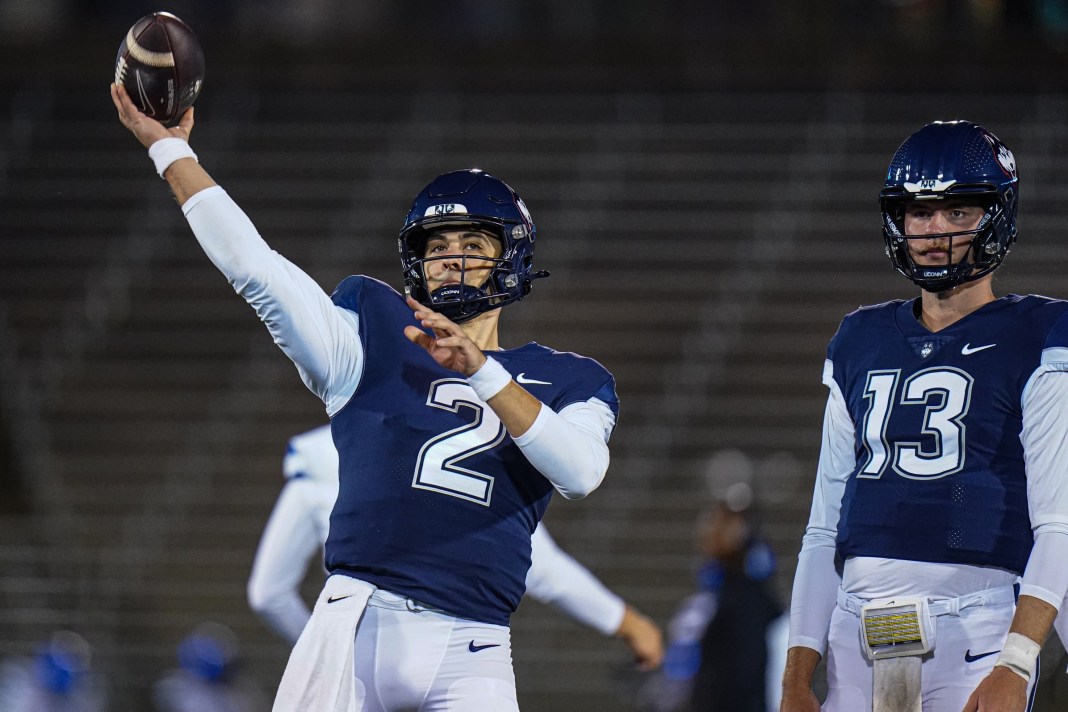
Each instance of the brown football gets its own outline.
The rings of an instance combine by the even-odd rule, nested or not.
[[[195,101],[202,87],[205,70],[204,54],[198,38],[188,25],[172,14],[165,12],[156,12],[141,18],[131,27],[120,45],[116,59],[114,82],[125,86],[133,102],[147,115],[166,125],[173,125]]]

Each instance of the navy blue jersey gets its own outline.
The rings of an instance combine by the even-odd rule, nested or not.
[[[405,302],[393,288],[371,278],[357,276],[344,279],[332,296],[335,304],[358,314],[365,364],[360,384],[352,398],[332,419],[332,434],[340,456],[340,491],[330,521],[325,560],[329,571],[351,575],[464,618],[505,626],[524,593],[526,573],[530,565],[531,536],[551,497],[553,486],[528,461],[497,418],[459,374],[441,367],[419,346],[409,342],[402,331],[407,324],[419,326]],[[598,397],[616,412],[619,408],[612,375],[594,360],[532,344],[491,354],[533,395],[554,410]]]
[[[1045,349],[1068,347],[1068,302],[1039,297],[1010,295],[988,304],[941,331],[932,334],[915,318],[916,301],[896,301],[861,309],[847,316],[828,347],[828,358],[855,426],[856,466],[845,488],[836,541],[840,557],[863,556],[996,567],[1022,574],[1032,546],[1022,441],[1022,394]]]

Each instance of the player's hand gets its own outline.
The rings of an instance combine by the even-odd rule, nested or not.
[[[820,712],[821,707],[818,699],[811,688],[812,679],[821,657],[820,653],[814,649],[803,646],[793,646],[788,649],[782,684],[782,695],[779,708],[780,712]]]
[[[969,698],[962,712],[1024,712],[1027,705],[1027,682],[1022,677],[1003,666],[995,666],[987,676],[983,679]]]
[[[415,317],[421,325],[433,331],[433,336],[414,326],[405,326],[404,333],[409,340],[425,349],[438,364],[447,369],[456,371],[466,377],[475,373],[486,361],[486,356],[482,352],[458,325],[442,315],[408,297],[407,302]]]
[[[817,697],[810,687],[796,688],[784,686],[783,693],[780,703],[779,712],[820,712],[821,707]]]
[[[625,606],[624,615],[616,634],[627,646],[634,656],[635,662],[639,669],[647,671],[654,670],[661,665],[664,655],[663,635],[659,627],[651,620],[628,604]]]
[[[176,137],[188,142],[194,123],[192,106],[183,114],[178,125],[169,129],[140,111],[130,98],[124,86],[113,83],[110,88],[112,100],[118,112],[119,120],[138,140],[146,149],[157,141],[164,138]]]

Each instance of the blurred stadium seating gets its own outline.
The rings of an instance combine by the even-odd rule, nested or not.
[[[1037,27],[985,26],[988,52],[958,36],[927,52],[875,26],[886,14],[842,16],[842,29],[865,32],[837,43],[828,17],[758,2],[748,16],[698,14],[699,27],[664,21],[642,36],[640,11],[614,35],[597,22],[596,42],[586,42],[556,15],[546,41],[533,45],[522,15],[477,21],[431,14],[428,3],[399,3],[450,30],[446,40],[415,20],[409,34],[399,10],[380,18],[387,35],[373,39],[373,23],[324,49],[278,33],[256,43],[251,2],[220,5],[203,37],[209,66],[192,141],[203,163],[249,213],[270,244],[329,289],[349,272],[361,271],[400,286],[394,239],[414,190],[443,170],[476,165],[505,178],[525,196],[539,227],[538,266],[554,273],[504,319],[511,346],[530,340],[595,356],[616,374],[623,408],[606,485],[584,502],[556,502],[547,518],[560,544],[661,623],[692,586],[692,522],[706,495],[700,476],[709,453],[730,446],[765,460],[756,480],[780,566],[779,588],[786,598],[809,501],[824,395],[819,379],[825,345],[843,314],[859,305],[913,294],[883,256],[875,198],[888,158],[902,137],[933,118],[968,118],[986,125],[1015,149],[1023,177],[1021,239],[996,281],[999,291],[1065,295],[1068,135],[1065,58]],[[52,18],[64,49],[24,32],[0,48],[0,391],[12,473],[28,506],[19,512],[0,507],[0,656],[26,652],[53,629],[75,629],[92,643],[119,709],[140,709],[182,635],[203,620],[223,621],[241,638],[249,673],[272,692],[288,652],[246,609],[244,587],[256,542],[282,481],[279,468],[287,436],[320,423],[324,414],[257,320],[205,258],[148,161],[116,121],[105,90],[118,39],[142,8],[134,2],[127,20],[83,2],[86,32]],[[619,647],[531,602],[516,616],[514,654],[524,710],[628,710],[636,682]],[[778,20],[759,36],[761,11]]]

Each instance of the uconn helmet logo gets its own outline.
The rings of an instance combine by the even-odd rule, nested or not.
[[[469,212],[464,205],[455,203],[445,203],[447,204],[434,205],[427,208],[423,217],[442,217],[454,214],[466,214]]]
[[[927,178],[929,179],[922,179],[917,182],[910,182],[906,181],[902,184],[906,191],[910,193],[918,193],[922,191],[928,191],[938,193],[944,192],[954,185],[957,181],[954,179],[946,181]]]

